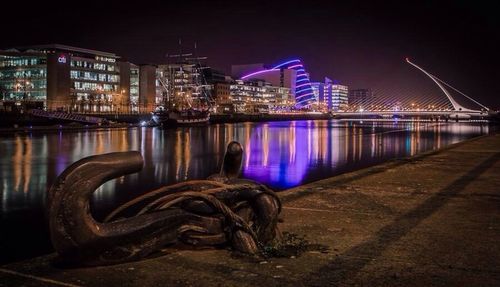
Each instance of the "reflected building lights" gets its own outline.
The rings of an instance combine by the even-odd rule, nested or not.
[[[129,142],[127,138],[127,134],[122,132],[116,131],[118,132],[117,135],[118,136],[120,137],[120,142],[119,140],[120,146],[120,151],[125,151],[129,150]]]
[[[25,154],[23,160],[23,166],[24,184],[23,189],[24,193],[28,193],[31,176],[31,172],[32,168],[31,164],[32,160],[32,142],[30,137],[26,137],[25,140]]]
[[[262,148],[263,152],[262,155],[263,155],[262,160],[262,164],[265,168],[266,167],[268,166],[269,156],[269,126],[268,124],[264,124],[263,127],[263,141]]]
[[[352,156],[351,160],[354,161],[356,160],[357,151],[357,147],[358,147],[356,143],[356,125],[353,125],[352,134],[351,138],[349,138],[350,146],[351,146],[353,150],[352,152]]]
[[[321,140],[319,135],[320,129],[322,127],[315,127],[313,123],[310,128],[312,137],[312,141],[311,139],[313,145],[312,148],[312,157],[309,159],[313,162],[317,162],[320,156],[320,140]]]
[[[234,125],[225,124],[225,130],[224,128],[225,134],[225,143],[229,143],[230,142],[234,139],[233,134]]]
[[[289,164],[291,164],[295,162],[296,150],[296,132],[295,134],[296,126],[295,127],[296,122],[294,121],[292,121],[289,128],[288,127],[289,141]]]
[[[329,164],[331,168],[335,168],[339,162],[340,160],[341,148],[345,154],[347,152],[346,151],[341,144],[340,139],[341,141],[341,137],[340,132],[341,134],[342,130],[337,128],[331,128],[329,129],[330,153],[330,160]]]
[[[96,154],[100,154],[105,153],[105,148],[103,136],[104,133],[100,131],[98,133],[97,131],[96,138],[97,142],[96,149]]]
[[[359,129],[358,138],[358,160],[361,160],[362,156],[363,148],[363,129],[361,128]]]
[[[220,135],[220,126],[222,125],[218,124],[215,127],[215,147],[219,147],[220,143],[219,141]]]
[[[312,148],[313,144],[312,139],[312,135],[311,122],[313,122],[309,120],[306,125],[307,135],[307,156],[308,162],[311,158]]]
[[[14,188],[13,187],[14,192],[19,192],[28,193],[31,180],[32,166],[32,142],[31,137],[27,136],[23,139],[20,135],[16,135],[15,139],[14,150],[15,150],[12,159],[13,176]]]
[[[344,158],[344,162],[346,162],[348,161],[349,147],[349,127],[347,121],[344,125],[344,154],[345,154]]]
[[[440,149],[441,147],[441,131],[440,124],[439,122],[436,126],[436,132],[435,132],[437,135],[437,149]]]
[[[8,182],[6,178],[4,178],[4,179],[2,182],[2,199],[1,197],[2,205],[2,211],[4,212],[8,212],[8,208],[9,194],[9,187]]]
[[[250,159],[250,152],[251,136],[250,123],[247,122],[245,125],[246,126],[245,131],[246,129],[245,136],[245,151],[244,149],[245,155],[245,168],[247,168],[249,167]]]
[[[21,185],[22,169],[22,157],[23,159],[22,152],[23,154],[22,141],[20,135],[16,135],[15,142],[14,154],[12,158],[13,173],[14,181],[14,190],[15,192],[19,191],[20,183]]]
[[[243,145],[245,154],[242,175],[247,178],[257,180],[276,188],[289,188],[303,183],[333,175],[395,157],[411,156],[423,151],[442,147],[473,136],[488,133],[488,126],[438,123],[426,124],[379,123],[372,125],[333,121],[289,121],[291,122],[253,123],[214,125],[202,128],[166,129],[139,128],[135,129],[90,131],[80,132],[6,136],[0,144],[1,207],[4,213],[34,206],[41,208],[47,189],[59,174],[73,162],[87,156],[103,153],[130,150],[140,150],[146,164],[141,172],[110,181],[100,187],[94,198],[93,204],[105,203],[105,207],[110,207],[145,191],[163,185],[194,178],[203,178],[215,172],[229,141],[237,140]]]
[[[327,130],[331,130],[327,127],[325,128],[321,128],[320,130],[321,146],[320,144],[321,159],[326,162],[328,157],[328,137]]]
[[[370,136],[371,142],[371,157],[375,157],[376,155],[377,144],[376,140],[377,138],[375,133],[373,131]]]
[[[190,131],[184,133],[184,151],[183,153],[184,163],[183,165],[185,170],[184,175],[184,180],[187,180],[188,178],[189,171],[191,160],[191,137]]]
[[[181,164],[181,131],[177,131],[176,133],[175,150],[175,168],[176,172],[175,173],[175,177],[176,181],[179,181],[180,176]]]
[[[140,133],[141,135],[140,140],[141,146],[140,151],[143,156],[146,152],[146,141],[145,143],[147,129],[140,129]]]

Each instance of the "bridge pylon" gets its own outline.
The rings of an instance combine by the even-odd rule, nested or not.
[[[406,62],[413,66],[422,72],[426,75],[432,80],[434,81],[447,97],[448,99],[451,103],[455,111],[460,112],[478,112],[477,110],[473,110],[466,108],[461,105],[452,97],[447,89],[441,84],[440,80],[431,74],[426,71],[422,68],[409,60],[409,58],[406,58]]]

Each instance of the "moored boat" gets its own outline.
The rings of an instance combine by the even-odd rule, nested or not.
[[[206,111],[201,111],[192,109],[182,110],[183,111],[173,110],[158,109],[152,113],[152,119],[156,124],[164,126],[180,126],[197,125],[208,124],[210,117],[210,112]]]
[[[172,126],[195,125],[205,124],[209,123],[211,103],[207,91],[210,87],[204,77],[203,70],[209,68],[199,61],[207,58],[205,57],[191,57],[193,54],[182,54],[182,48],[178,55],[170,55],[170,57],[177,59],[176,62],[158,66],[158,76],[157,80],[162,94],[162,98],[157,107],[152,113],[152,120],[155,124],[163,126]]]

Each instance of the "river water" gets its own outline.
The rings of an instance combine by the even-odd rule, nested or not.
[[[145,163],[143,170],[138,173],[107,182],[96,191],[91,201],[91,209],[98,219],[118,205],[156,187],[190,179],[204,178],[218,171],[227,143],[233,140],[239,141],[245,149],[241,176],[262,182],[278,191],[382,162],[389,159],[410,156],[426,151],[437,149],[470,138],[489,133],[490,129],[487,124],[398,122],[368,123],[325,120],[321,121],[291,121],[260,123],[217,124],[203,127],[181,128],[176,129],[140,128],[2,135],[0,141],[0,263],[7,262],[50,252],[51,248],[44,213],[46,192],[57,176],[70,164],[86,156],[111,152],[135,150],[142,152]]]

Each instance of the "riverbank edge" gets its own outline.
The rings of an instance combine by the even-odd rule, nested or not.
[[[410,156],[390,159],[384,162],[380,163],[353,171],[351,171],[311,182],[291,188],[277,192],[279,195],[283,196],[290,193],[312,186],[320,185],[326,182],[336,182],[340,183],[361,177],[380,172],[389,168],[392,168],[409,163],[456,148],[466,144],[497,135],[500,131],[498,132],[492,132],[488,134],[481,135],[448,145],[438,149],[430,150]]]
[[[5,134],[13,134],[20,133],[25,134],[42,132],[46,132],[50,133],[66,131],[90,131],[111,130],[109,129],[115,130],[126,129],[140,127],[140,124],[112,124],[110,125],[104,125],[100,126],[96,125],[89,125],[77,126],[67,125],[45,126],[41,126],[10,128],[0,128],[0,135]]]
[[[147,123],[147,119],[146,115],[139,115],[132,117],[128,115],[121,115],[127,117],[125,121],[121,121],[120,115],[104,115],[100,117],[113,121],[118,121],[117,123],[113,123],[106,125],[83,125],[85,124],[70,125],[67,121],[63,122],[52,123],[49,125],[27,125],[16,127],[5,127],[0,126],[0,134],[5,133],[26,133],[52,131],[71,131],[92,130],[115,129],[142,127],[141,122]],[[209,124],[243,123],[246,122],[269,122],[290,121],[313,120],[329,120],[334,118],[328,114],[307,114],[285,115],[256,114],[254,115],[212,115]]]

